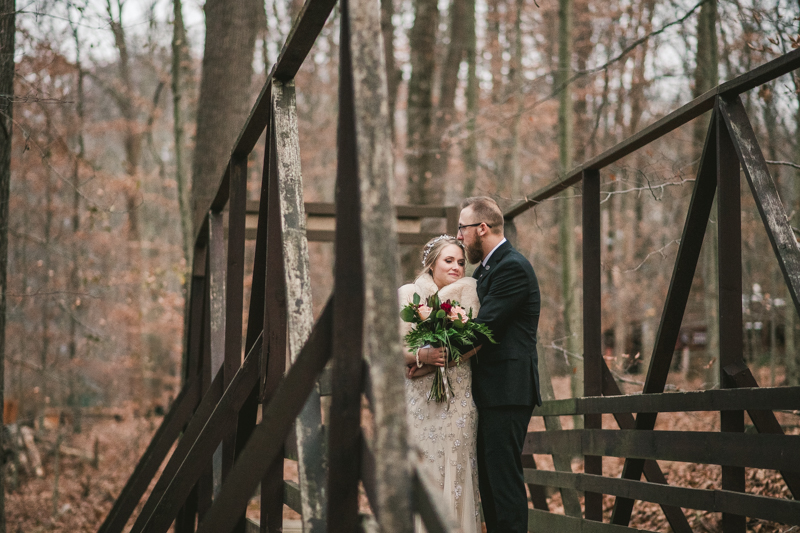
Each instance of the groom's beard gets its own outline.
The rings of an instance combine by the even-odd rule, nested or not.
[[[480,263],[483,258],[482,238],[476,235],[476,240],[471,244],[466,246],[466,250],[467,258],[470,264],[476,264]]]

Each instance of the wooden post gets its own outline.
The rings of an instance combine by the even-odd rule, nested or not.
[[[209,331],[208,348],[210,352],[210,376],[214,376],[222,368],[225,355],[225,347],[226,287],[225,283],[226,273],[226,253],[223,216],[222,212],[211,211],[208,215],[208,244],[209,308]],[[211,467],[212,471],[212,496],[216,498],[222,483],[222,445],[213,456]]]
[[[717,159],[719,266],[718,270],[720,354],[720,388],[735,388],[735,384],[725,373],[723,369],[730,365],[743,363],[742,285],[740,164],[730,135],[721,116],[717,112],[715,123],[711,125],[717,129],[716,155]],[[743,467],[722,465],[722,490],[745,492],[745,471]],[[720,431],[744,433],[744,413],[740,411],[720,411]],[[722,527],[724,533],[743,533],[746,529],[746,517],[723,512]]]
[[[313,327],[313,317],[308,245],[305,232],[306,219],[304,206],[295,92],[294,82],[281,83],[276,81],[273,85],[274,153],[277,172],[278,197],[280,209],[281,237],[285,296],[286,324],[288,328],[288,349],[290,362],[295,362]],[[315,387],[311,393],[295,425],[302,510],[303,530],[317,532],[326,530],[323,525],[326,521],[325,472],[325,436],[322,431],[321,408],[319,392]]]
[[[598,170],[586,170],[583,174],[582,214],[583,308],[584,396],[602,396],[602,363],[601,296],[601,246],[600,223],[600,176]],[[589,520],[602,521],[602,494],[587,492],[585,496],[585,518]],[[602,475],[602,456],[585,456],[585,465],[584,470],[587,474]],[[584,429],[602,429],[602,414],[584,415]]]

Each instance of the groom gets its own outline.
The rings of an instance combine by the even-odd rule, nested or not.
[[[469,262],[477,265],[473,275],[477,280],[477,292],[481,306],[476,321],[487,325],[493,331],[497,345],[484,341],[478,355],[472,358],[473,379],[472,389],[478,410],[477,454],[480,495],[488,533],[527,532],[528,507],[521,458],[523,444],[534,406],[541,405],[537,363],[536,337],[540,310],[540,296],[537,278],[529,261],[512,247],[504,236],[504,218],[496,202],[489,197],[473,197],[463,201],[459,221],[458,239],[463,241]]]

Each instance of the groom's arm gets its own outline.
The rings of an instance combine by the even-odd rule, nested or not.
[[[499,342],[504,335],[510,323],[519,311],[519,307],[528,299],[530,290],[528,275],[522,265],[515,261],[509,261],[498,264],[498,269],[493,276],[492,282],[487,293],[483,298],[476,322],[485,324],[493,333],[495,340]],[[479,338],[479,343],[482,341],[489,342]]]

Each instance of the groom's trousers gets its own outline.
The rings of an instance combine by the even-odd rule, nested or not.
[[[500,406],[480,408],[478,413],[477,456],[480,494],[483,511],[488,533],[527,533],[528,513],[528,503],[524,480],[521,456],[528,425],[533,411],[533,406]]]

